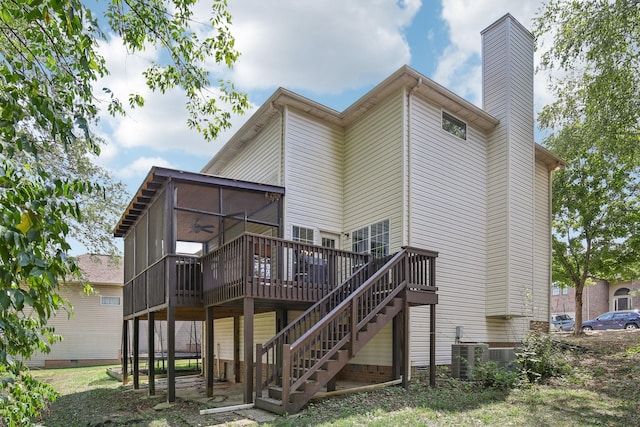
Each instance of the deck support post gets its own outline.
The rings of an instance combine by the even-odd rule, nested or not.
[[[254,350],[254,344],[253,340],[254,336],[254,299],[251,297],[246,297],[244,300],[243,312],[244,316],[244,359],[245,366],[244,375],[244,403],[253,403],[253,390]]]
[[[404,306],[402,311],[403,315],[402,320],[402,335],[403,339],[402,352],[402,382],[403,388],[408,389],[409,385],[410,369],[411,371],[410,360],[409,319],[409,304],[408,304],[406,291],[405,290],[404,302]]]
[[[393,318],[392,323],[392,379],[397,380],[401,378],[402,372],[402,336],[403,318],[404,316],[402,311]]]
[[[133,322],[133,389],[140,389],[139,372],[139,317],[134,317]]]
[[[436,383],[436,304],[430,304],[430,339],[429,362],[429,383],[431,387],[435,387]]]
[[[168,404],[176,401],[176,386],[175,363],[175,311],[175,307],[167,307],[167,386],[168,390],[167,399]]]
[[[212,306],[206,308],[205,320],[206,340],[205,358],[206,362],[205,372],[207,397],[213,397],[214,369],[214,308]]]
[[[122,358],[121,362],[122,368],[122,381],[123,385],[128,383],[128,355],[129,351],[128,344],[128,320],[123,320],[122,333],[122,342],[121,346],[122,350]]]
[[[240,316],[234,316],[233,331],[233,343],[234,365],[234,382],[239,383],[241,382],[240,367]]]
[[[151,396],[155,395],[155,323],[155,316],[153,312],[149,312],[147,316],[147,358],[148,380],[148,394]]]

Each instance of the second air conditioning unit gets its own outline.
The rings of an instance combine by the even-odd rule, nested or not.
[[[488,361],[489,359],[488,344],[470,343],[452,344],[452,356],[451,371],[452,377],[467,380],[472,379],[474,367],[479,363]]]

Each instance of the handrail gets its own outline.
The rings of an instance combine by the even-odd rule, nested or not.
[[[406,282],[404,264],[407,254],[407,249],[402,249],[355,291],[339,304],[319,322],[313,326],[301,337],[289,346],[289,361],[290,369],[283,372],[282,383],[288,385],[289,390],[294,391],[301,387],[308,379],[343,347],[348,344],[351,358],[357,353],[356,343],[358,332],[366,325],[358,319],[360,308],[359,301],[368,291],[375,290],[380,301],[373,305],[370,301],[366,301],[367,315],[380,312],[385,306],[389,296],[398,294]],[[393,280],[384,280],[390,271],[394,271]],[[282,399],[289,399],[287,395]]]
[[[377,271],[356,290],[333,309],[332,311],[339,312],[345,307],[351,305],[351,300],[363,294],[366,289],[371,285],[371,283],[377,280],[382,276],[386,274],[388,269],[383,267]],[[295,342],[291,344],[291,347],[295,347],[300,345],[299,342],[304,341],[314,334],[324,326],[319,322],[313,326]],[[385,265],[385,267],[390,264],[394,264],[404,257],[404,250],[402,250],[395,254]],[[330,312],[325,318],[332,315]]]
[[[282,346],[296,340],[302,335],[314,324],[327,313],[333,310],[336,306],[342,302],[347,295],[364,283],[369,276],[370,262],[360,267],[360,268],[346,280],[327,295],[313,305],[289,324],[263,345],[257,345],[256,358],[258,362],[257,367],[259,370],[256,376],[257,380],[257,390],[259,394],[266,385],[275,380],[280,371],[276,368],[277,360],[276,352],[281,350]],[[261,362],[266,354],[267,362],[266,381],[263,383],[261,372],[262,369]],[[271,363],[269,363],[269,355],[271,355]]]

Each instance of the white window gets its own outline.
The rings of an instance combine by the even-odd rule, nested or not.
[[[321,245],[326,248],[336,249],[336,240],[331,238],[323,237],[322,237],[321,241],[322,241]]]
[[[553,286],[552,289],[552,295],[556,296],[559,295],[560,295],[560,288],[556,286]]]
[[[120,306],[120,297],[112,296],[100,296],[100,303],[101,305]]]
[[[568,295],[568,287],[565,286],[562,290],[562,295]]]
[[[443,111],[442,114],[442,129],[466,141],[466,136],[467,132],[466,127],[466,123],[458,119]]]
[[[352,233],[352,252],[364,253],[368,252],[379,258],[389,255],[389,220],[385,220],[357,230]]]
[[[292,240],[298,242],[309,244],[314,244],[314,230],[309,228],[305,228],[296,226],[293,226],[292,231]]]
[[[369,229],[370,228],[367,227],[357,230],[352,233],[352,251],[359,253],[364,253],[368,252],[369,248]]]

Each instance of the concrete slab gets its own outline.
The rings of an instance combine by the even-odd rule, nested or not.
[[[239,410],[233,412],[239,415],[250,419],[260,423],[270,422],[274,420],[277,416],[270,412],[255,408],[251,409]]]

